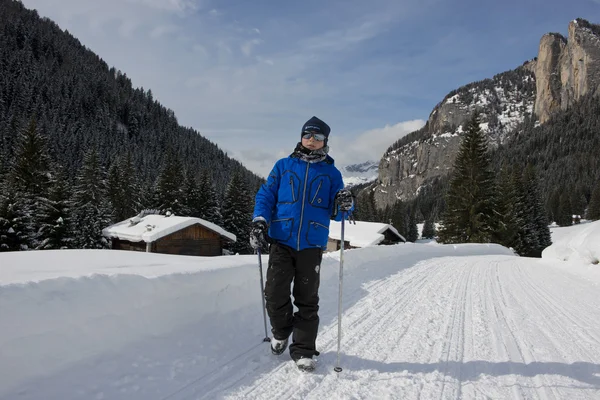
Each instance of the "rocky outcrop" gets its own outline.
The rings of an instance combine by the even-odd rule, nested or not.
[[[432,111],[424,128],[405,137],[390,147],[379,162],[379,175],[376,184],[368,189],[373,191],[378,209],[392,204],[397,200],[411,200],[425,187],[441,176],[449,174],[460,146],[463,125],[475,109],[481,113],[481,128],[488,134],[490,147],[503,142],[525,118],[531,117],[543,124],[556,110],[565,109],[585,95],[600,92],[600,27],[578,18],[570,23],[568,29],[568,39],[557,33],[546,34],[541,39],[537,58],[525,63],[517,69],[500,74],[492,78],[466,85],[448,94]]]
[[[568,25],[568,40],[558,34],[545,34],[540,41],[537,64],[535,69],[537,97],[535,107],[535,112],[539,119],[540,123],[545,123],[554,111],[567,108],[583,96],[589,93],[599,94],[600,86],[600,27],[581,19],[577,19]]]
[[[562,35],[554,34],[546,34],[541,38],[535,72],[536,80],[536,95],[535,112],[541,122],[545,122],[551,113],[560,108],[561,101],[560,100],[562,87],[560,74],[558,71],[560,64],[560,59],[563,52],[567,45],[567,41]]]
[[[444,100],[436,106],[430,115],[426,125],[416,137],[409,135],[405,141],[401,141],[387,151],[379,163],[379,176],[374,192],[377,207],[382,208],[393,203],[397,200],[409,200],[415,197],[422,189],[441,176],[447,175],[453,164],[460,145],[464,125],[474,111],[479,111],[481,118],[481,128],[488,134],[490,145],[494,146],[503,142],[507,133],[511,131],[528,115],[532,115],[535,98],[535,82],[530,63],[525,63],[523,66],[483,81],[472,83],[448,94]]]

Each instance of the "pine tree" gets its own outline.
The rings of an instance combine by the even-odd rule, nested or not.
[[[74,215],[77,228],[76,235],[76,247],[86,249],[94,249],[109,248],[109,241],[102,235],[102,230],[111,224],[112,220],[111,208],[107,193],[106,172],[100,163],[97,151],[94,148],[86,153],[83,164],[78,174],[74,192]]]
[[[552,222],[556,222],[557,223],[559,212],[560,195],[560,191],[556,189],[557,190],[553,190],[547,202],[546,209],[547,219]]]
[[[592,220],[600,220],[600,182],[598,182],[595,187],[591,195],[591,196],[587,211],[587,219]]]
[[[165,212],[169,211],[176,215],[182,215],[184,211],[184,197],[183,190],[184,174],[182,165],[180,161],[172,151],[168,151],[163,167],[157,181],[155,192],[155,207]]]
[[[536,238],[535,242],[536,246],[529,251],[529,256],[541,257],[541,253],[544,249],[552,244],[550,231],[548,225],[547,219],[543,209],[541,197],[538,185],[538,180],[533,165],[529,164],[525,170],[524,175],[524,182],[527,193],[527,200],[531,214],[531,218],[532,224]]]
[[[133,164],[131,153],[129,153],[124,157],[120,157],[111,165],[108,175],[108,181],[107,194],[113,209],[114,222],[121,221],[130,218],[135,215],[142,209],[141,200],[142,192],[136,176],[135,168]]]
[[[206,171],[201,177],[200,185],[202,193],[201,218],[221,226],[223,225],[223,217],[221,213],[221,209],[219,204],[217,192],[213,181],[208,171]]]
[[[353,213],[356,219],[361,221],[372,222],[376,221],[376,210],[374,196],[374,192],[369,189],[361,192],[357,197],[357,202],[355,212]]]
[[[404,204],[401,200],[397,200],[393,205],[390,211],[391,215],[390,220],[391,223],[401,235],[405,238],[407,238],[409,231],[409,222],[407,218],[407,212],[406,208]]]
[[[423,239],[432,239],[434,238],[436,233],[435,230],[435,226],[434,222],[433,217],[431,214],[430,217],[426,219],[423,227],[421,235]]]
[[[491,240],[494,229],[494,208],[495,192],[494,183],[487,146],[486,139],[480,127],[478,114],[476,112],[467,124],[465,135],[454,164],[447,199],[447,208],[444,214],[442,226],[439,232],[439,238],[442,243],[461,243],[476,242],[485,243]]]
[[[17,197],[17,193],[14,189],[14,184],[4,179],[0,184],[0,251],[15,251],[27,249],[27,223],[26,213],[20,208],[22,204]]]
[[[24,248],[35,249],[43,239],[39,233],[41,222],[39,218],[43,204],[47,202],[47,198],[50,186],[52,162],[49,156],[45,137],[40,134],[35,119],[31,119],[30,123],[19,135],[14,163],[11,172],[13,185],[12,187],[15,191],[15,199],[18,204],[18,208],[22,214],[23,229],[22,236]]]
[[[538,236],[536,233],[536,226],[533,217],[534,213],[532,205],[528,198],[528,190],[523,179],[523,174],[516,169],[513,172],[513,177],[514,195],[516,200],[515,209],[515,213],[518,226],[516,243],[514,247],[518,254],[524,256],[530,254],[531,251],[539,247]]]
[[[416,242],[419,236],[418,228],[417,226],[416,219],[416,215],[414,211],[410,213],[409,222],[409,228],[407,238],[406,236],[407,241],[412,242]]]
[[[572,226],[572,209],[570,201],[570,196],[567,192],[563,192],[560,196],[559,203],[558,214],[556,222],[559,226]]]
[[[571,192],[571,200],[572,210],[573,214],[579,215],[583,217],[585,214],[585,210],[587,206],[587,201],[582,188],[577,184],[577,188]]]
[[[519,227],[523,225],[523,221],[518,219],[518,212],[521,206],[519,202],[515,187],[513,180],[513,175],[508,169],[503,169],[500,175],[498,185],[497,216],[497,228],[494,234],[493,241],[509,248],[517,249],[522,247],[520,242]]]
[[[73,219],[73,205],[71,199],[71,194],[64,173],[57,170],[50,191],[47,202],[44,203],[41,211],[40,218],[41,222],[40,233],[43,238],[42,242],[39,244],[38,249],[62,249],[73,248],[75,245],[75,241]]]
[[[253,251],[249,244],[249,237],[253,208],[253,202],[245,182],[241,178],[240,174],[235,170],[226,191],[222,210],[223,220],[223,226],[225,230],[236,235],[237,241],[227,246],[227,249],[234,253],[245,254],[251,254]]]
[[[195,175],[189,171],[185,175],[182,192],[183,192],[183,204],[184,214],[187,216],[197,218],[202,218],[203,195],[203,191]]]

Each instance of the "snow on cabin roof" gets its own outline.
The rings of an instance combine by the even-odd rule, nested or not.
[[[356,221],[356,224],[346,221],[344,225],[344,240],[349,242],[350,245],[354,247],[364,247],[377,245],[383,241],[385,237],[383,233],[388,229],[396,235],[397,235],[400,240],[405,241],[405,238],[390,224],[360,221]],[[341,222],[333,221],[333,219],[330,223],[329,238],[336,240],[341,240]]]
[[[150,214],[140,218],[136,217],[122,221],[103,229],[102,233],[105,237],[116,238],[133,242],[142,242],[150,243],[175,232],[195,224],[199,224],[208,229],[235,242],[236,236],[217,225],[208,221],[199,218]]]

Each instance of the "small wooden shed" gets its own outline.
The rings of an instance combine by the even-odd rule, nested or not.
[[[223,254],[224,243],[236,241],[236,237],[215,224],[199,218],[150,214],[151,215],[138,216],[115,224],[104,229],[102,233],[106,237],[112,239],[112,249],[139,251],[169,254],[203,256],[218,256]]]
[[[406,239],[390,224],[360,221],[356,221],[356,223],[351,223],[345,220],[344,231],[344,249],[355,248],[359,248],[380,245],[390,245],[402,242],[406,242]],[[330,224],[329,237],[327,247],[327,251],[336,251],[340,249],[341,245],[341,222],[331,221]]]

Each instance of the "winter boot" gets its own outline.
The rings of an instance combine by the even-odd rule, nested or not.
[[[280,355],[286,350],[288,343],[288,338],[281,340],[279,340],[273,337],[271,341],[271,349],[273,354],[276,355]]]
[[[296,360],[295,361],[296,365],[298,369],[304,372],[313,372],[316,366],[316,360],[315,360],[311,357],[302,357]]]

